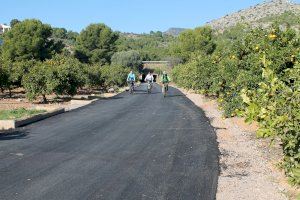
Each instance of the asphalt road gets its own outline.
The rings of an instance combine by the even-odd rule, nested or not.
[[[164,99],[157,84],[151,95],[145,93],[146,85],[141,85],[133,96],[125,92],[111,99],[100,100],[88,106],[41,121],[23,128],[13,134],[0,137],[0,200],[61,200],[110,199],[146,200],[150,199],[189,200],[200,199],[206,200],[215,199],[218,179],[218,151],[215,133],[204,113],[180,92],[171,87],[168,96]]]

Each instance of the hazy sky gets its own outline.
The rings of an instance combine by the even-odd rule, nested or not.
[[[36,18],[55,27],[64,27],[69,30],[80,31],[89,24],[101,22],[106,24],[115,30],[126,32],[134,32],[138,33],[147,32],[154,30],[164,31],[171,27],[193,28],[202,25],[210,20],[218,18],[227,14],[256,4],[262,2],[262,0],[0,0],[1,4],[0,17],[0,23],[9,23],[11,19],[15,18],[19,19],[32,18]],[[300,0],[295,1],[300,3]]]

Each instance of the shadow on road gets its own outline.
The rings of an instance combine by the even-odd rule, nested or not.
[[[153,92],[149,93],[146,91],[142,91],[144,92],[134,92],[133,96],[134,95],[136,94],[137,95],[150,95],[155,94],[159,94],[162,92]]]
[[[134,92],[146,92],[146,90],[140,89],[134,89]]]
[[[96,97],[92,99],[106,100],[112,100],[121,99],[125,97],[119,96],[114,96],[110,97]]]
[[[0,141],[3,140],[7,140],[20,139],[24,139],[28,136],[28,132],[23,129],[19,129],[21,130],[14,130],[10,131],[0,132]]]
[[[166,98],[179,97],[184,97],[187,96],[183,94],[179,94],[169,95],[167,94]]]

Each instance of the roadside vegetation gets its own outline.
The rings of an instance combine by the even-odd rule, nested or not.
[[[279,24],[286,25],[295,26],[299,26],[300,22],[300,17],[299,15],[294,13],[295,12],[287,11],[286,12],[280,15],[272,15],[268,17],[263,18],[258,21],[260,23],[268,23],[272,21],[273,21]]]
[[[174,37],[164,35],[160,32],[153,32],[132,37],[130,35],[112,31],[109,27],[104,24],[91,24],[79,33],[68,31],[63,28],[53,28],[49,25],[45,24],[38,20],[32,19],[21,21],[14,19],[11,22],[12,29],[1,36],[3,43],[0,47],[0,86],[2,93],[8,90],[11,97],[13,88],[25,88],[26,96],[30,101],[41,99],[45,104],[47,101],[47,95],[67,95],[72,96],[77,94],[78,89],[86,88],[91,89],[96,88],[105,91],[112,87],[117,88],[126,84],[126,77],[130,70],[139,71],[143,60],[152,59],[162,59],[166,54],[169,41]],[[161,50],[157,52],[157,48]]]
[[[175,40],[174,36],[165,34],[159,31],[155,32],[151,31],[150,34],[146,34],[136,35],[120,33],[120,36],[117,42],[117,50],[120,51],[129,51],[134,50],[138,52],[139,52],[140,58],[145,61],[153,61],[164,60],[168,60],[169,54],[169,46],[171,42]]]
[[[183,32],[178,38],[171,50],[176,55],[182,58],[184,63],[175,67],[173,71],[173,79],[180,86],[198,91],[200,93],[217,98],[220,104],[220,108],[224,110],[224,117],[239,116],[245,117],[247,122],[251,122],[255,121],[259,122],[259,129],[257,132],[257,137],[263,137],[280,138],[285,157],[281,165],[293,184],[300,184],[300,64],[300,56],[299,52],[300,44],[300,37],[294,29],[288,27],[280,30],[279,25],[274,25],[268,29],[256,28],[251,28],[246,25],[239,25],[228,30],[221,34],[216,34],[208,27],[203,27]]]
[[[46,112],[46,110],[37,110],[31,109],[19,108],[21,109],[7,110],[0,110],[0,120],[4,120],[21,119],[27,117],[28,117],[39,114]]]

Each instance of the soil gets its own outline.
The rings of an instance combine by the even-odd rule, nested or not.
[[[184,89],[180,89],[188,98],[205,111],[206,116],[211,120],[211,124],[215,128],[219,145],[220,154],[220,174],[218,184],[217,200],[235,200],[239,199],[248,200],[277,200],[296,199],[296,194],[300,192],[299,188],[294,188],[288,184],[284,173],[277,166],[280,162],[283,156],[280,141],[276,141],[274,145],[270,146],[270,139],[257,139],[255,133],[258,128],[258,123],[246,124],[242,118],[233,117],[225,120],[222,115],[222,111],[218,109],[217,101]]]
[[[10,98],[7,90],[3,93],[0,93],[0,110],[9,110],[21,108],[32,109],[39,109],[52,110],[60,108],[67,108],[71,107],[71,100],[88,100],[98,98],[108,98],[113,96],[117,94],[115,93],[106,93],[101,90],[92,90],[82,89],[78,91],[78,94],[72,97],[68,96],[61,96],[57,97],[56,95],[47,95],[47,98],[48,102],[46,103],[42,103],[42,98],[40,98],[32,102],[28,101],[25,97],[25,94],[24,89],[20,88],[15,88],[17,89],[12,90],[12,95]],[[121,87],[120,91],[124,91],[123,87],[122,89]]]

